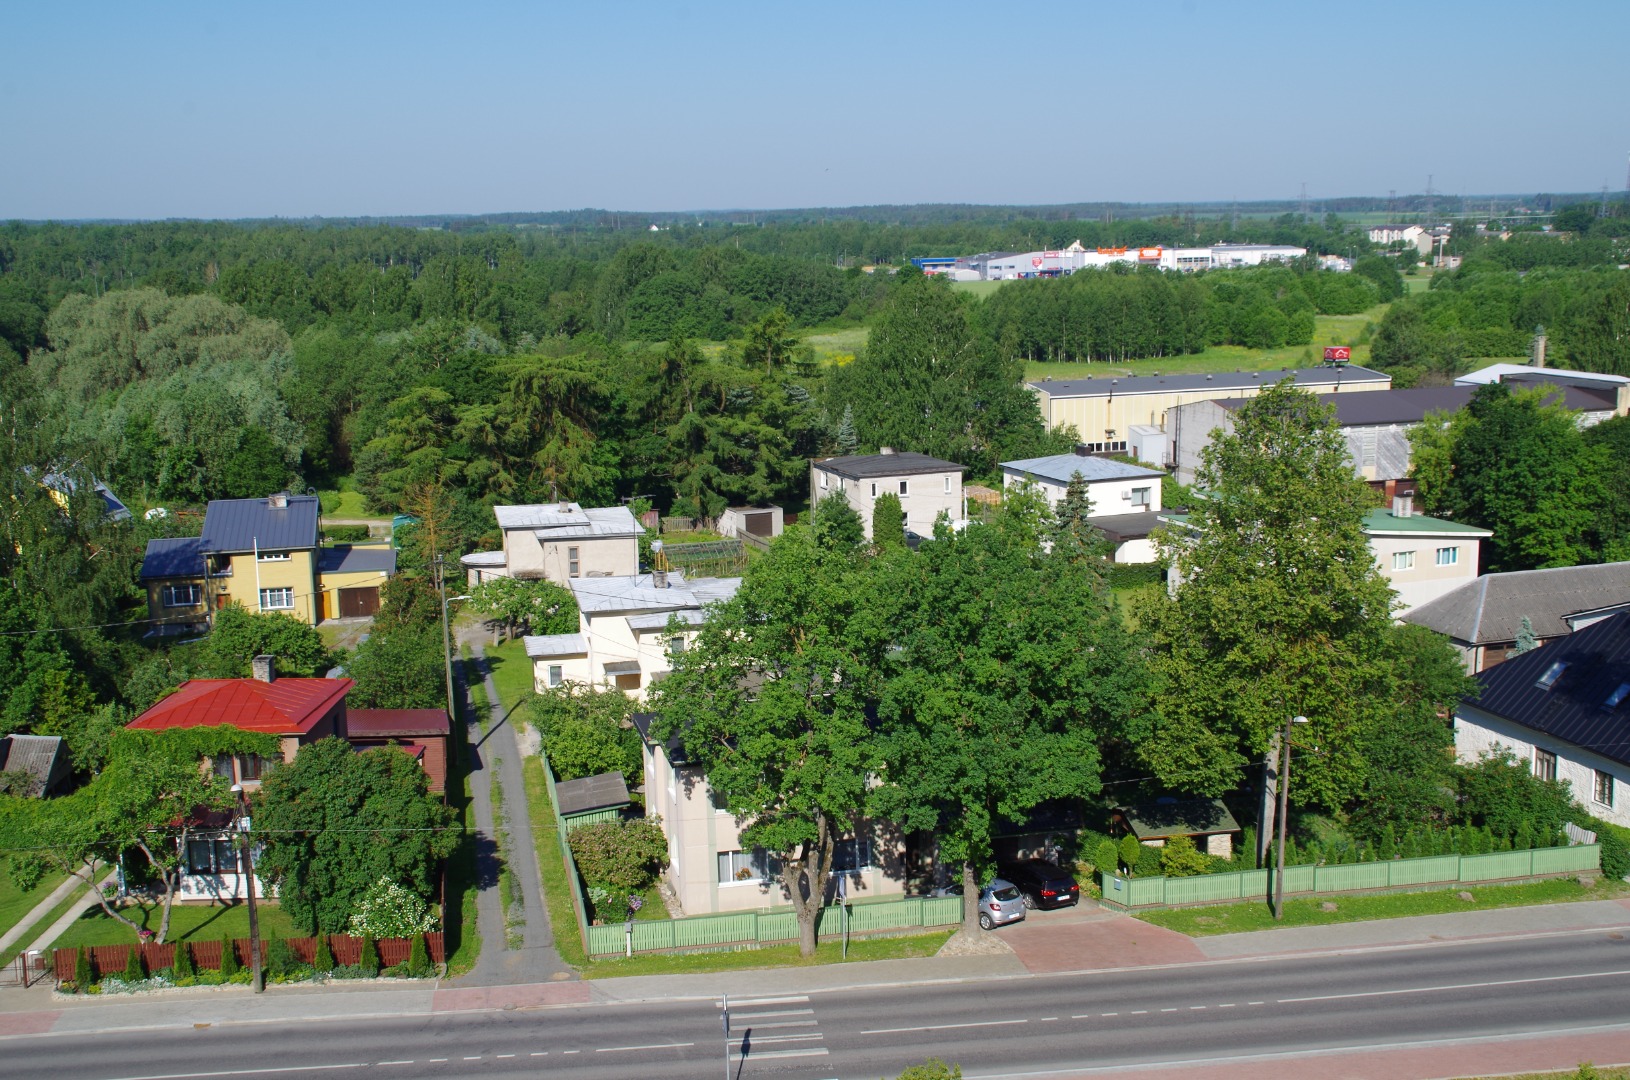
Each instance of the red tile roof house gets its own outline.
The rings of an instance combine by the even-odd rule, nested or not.
[[[450,724],[444,710],[348,710],[345,698],[355,683],[350,679],[277,677],[274,656],[257,656],[253,660],[254,678],[189,680],[127,725],[141,731],[224,725],[279,737],[282,763],[292,761],[300,747],[331,736],[345,739],[360,751],[397,743],[425,767],[432,792],[444,793]],[[237,854],[225,819],[194,832],[188,842],[187,867],[176,897],[181,900],[212,901],[244,896]],[[264,771],[278,762],[252,754],[207,762],[218,775],[251,791],[258,788]],[[257,895],[265,895],[263,882],[256,878]]]

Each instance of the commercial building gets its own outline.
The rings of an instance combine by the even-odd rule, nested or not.
[[[1168,431],[1167,411],[1177,406],[1220,398],[1256,396],[1262,389],[1289,377],[1299,389],[1314,393],[1355,393],[1391,389],[1391,376],[1358,366],[1327,366],[1301,369],[1199,374],[1096,377],[1064,380],[1042,379],[1025,384],[1036,394],[1043,422],[1050,430],[1070,425],[1091,451],[1124,453],[1131,449],[1140,459],[1157,466],[1166,464],[1164,442],[1149,436]]]
[[[1078,240],[1064,249],[1020,253],[996,252],[960,257],[923,257],[910,260],[926,274],[946,276],[959,281],[987,280],[992,281],[1063,277],[1088,269],[1101,269],[1116,264],[1151,267],[1171,271],[1189,271],[1262,265],[1267,263],[1292,261],[1307,256],[1306,248],[1284,245],[1221,244],[1208,247],[1101,247],[1087,250]]]
[[[907,530],[922,536],[931,535],[936,521],[944,513],[953,525],[966,521],[962,481],[966,466],[916,453],[901,453],[884,446],[878,454],[845,456],[817,460],[811,462],[810,503],[813,508],[821,499],[841,493],[861,518],[866,539],[871,540],[874,503],[881,494],[895,494],[900,500]]]

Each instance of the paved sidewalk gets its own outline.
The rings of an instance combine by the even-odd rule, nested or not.
[[[88,910],[99,903],[96,892],[88,889],[83,896],[66,910],[60,917],[20,951],[24,952],[47,949],[60,937]],[[98,884],[99,889],[117,881],[117,873],[109,873]],[[72,879],[76,886],[83,884],[77,879]]]
[[[0,954],[5,951],[74,891],[84,885],[83,879],[73,876],[69,876],[31,910],[25,914],[9,929],[0,938]]]

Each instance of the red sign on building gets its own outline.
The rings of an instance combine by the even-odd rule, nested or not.
[[[1326,362],[1340,361],[1347,362],[1351,360],[1351,348],[1347,346],[1334,346],[1324,348],[1324,358]]]

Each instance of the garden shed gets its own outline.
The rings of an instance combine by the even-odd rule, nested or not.
[[[1117,834],[1133,834],[1144,845],[1162,847],[1169,839],[1180,836],[1190,837],[1201,852],[1222,858],[1231,858],[1234,837],[1241,831],[1238,823],[1220,799],[1163,799],[1152,803],[1116,808],[1113,819]]]
[[[559,814],[567,830],[611,820],[617,820],[632,801],[623,774],[613,771],[588,777],[561,782],[556,785],[556,796]]]

